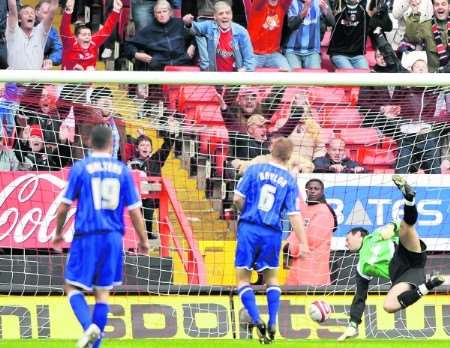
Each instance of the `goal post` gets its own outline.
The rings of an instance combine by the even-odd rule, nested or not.
[[[237,219],[231,201],[236,182],[255,157],[269,153],[270,139],[280,133],[293,139],[297,181],[313,258],[300,260],[285,246],[294,244],[287,221],[283,222],[283,249],[280,255],[279,281],[283,290],[277,338],[337,338],[346,324],[355,287],[354,276],[358,259],[345,248],[346,232],[359,225],[370,231],[402,217],[402,197],[391,181],[392,173],[403,173],[417,190],[418,233],[427,245],[428,261],[426,271],[450,275],[450,233],[448,229],[450,194],[450,155],[448,129],[450,117],[450,78],[445,74],[405,74],[290,72],[218,73],[186,71],[157,72],[0,71],[0,107],[10,116],[2,118],[2,150],[9,160],[0,163],[6,169],[0,173],[0,332],[7,338],[61,338],[78,336],[74,318],[67,318],[67,329],[61,323],[67,304],[62,296],[63,272],[66,254],[58,255],[52,251],[50,240],[57,206],[72,163],[89,154],[87,138],[93,125],[103,123],[113,127],[117,154],[134,169],[146,167],[148,172],[133,172],[144,203],[143,211],[153,250],[148,257],[135,254],[136,238],[128,220],[124,246],[125,258],[124,285],[116,289],[108,337],[131,338],[195,337],[212,338],[245,338],[247,318],[235,290],[236,278],[234,267]],[[393,316],[383,312],[383,296],[391,284],[382,278],[373,280],[360,334],[364,338],[448,338],[448,287],[444,286],[406,311]],[[341,154],[350,164],[341,170],[321,168],[317,159],[326,156],[328,147],[336,139],[345,143],[345,151]],[[324,183],[324,195],[329,207],[316,211],[306,200],[305,184],[313,178]],[[333,309],[330,320],[320,326],[308,317],[308,306],[316,299],[325,300]],[[260,277],[255,273],[252,277],[257,294],[258,305],[264,310],[266,301]],[[3,317],[19,318],[19,326],[5,334]],[[74,208],[67,226],[67,243],[71,240]],[[139,147],[140,141],[149,141],[147,150]]]

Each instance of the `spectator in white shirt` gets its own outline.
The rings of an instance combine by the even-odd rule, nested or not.
[[[8,51],[8,61],[9,69],[20,70],[37,70],[43,68],[44,58],[44,50],[47,39],[58,5],[58,0],[51,0],[51,3],[48,16],[38,25],[35,27],[36,16],[34,8],[28,5],[22,6],[18,12],[15,0],[8,0],[8,14],[6,35],[6,39]]]

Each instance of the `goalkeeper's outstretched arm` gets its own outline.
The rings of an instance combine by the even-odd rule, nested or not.
[[[368,289],[370,281],[362,276],[357,272],[355,277],[356,285],[356,292],[351,305],[350,314],[350,321],[348,326],[345,331],[337,340],[344,340],[350,338],[356,337],[358,334],[358,325],[361,323],[361,319],[364,311],[368,293]]]

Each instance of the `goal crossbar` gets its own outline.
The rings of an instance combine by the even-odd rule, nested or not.
[[[0,82],[39,83],[122,83],[178,85],[182,84],[201,85],[255,85],[308,86],[384,86],[388,85],[397,86],[450,86],[450,74],[426,74],[372,73],[319,73],[311,72],[306,73],[296,72],[289,73],[283,72],[239,72],[233,73],[181,71],[171,72],[111,71],[91,71],[87,72],[77,71],[65,71],[53,70],[49,71],[33,70],[14,71],[10,70],[1,70],[0,75]]]

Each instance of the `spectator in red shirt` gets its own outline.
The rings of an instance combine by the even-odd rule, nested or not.
[[[70,28],[71,15],[73,11],[74,4],[74,0],[68,0],[66,6],[61,24],[60,30],[63,46],[62,70],[95,70],[97,60],[100,47],[112,33],[119,19],[121,10],[123,6],[121,0],[114,0],[113,10],[103,26],[96,34],[92,35],[91,30],[87,25],[80,25],[75,28],[75,36],[72,32]]]
[[[200,57],[200,60],[204,59],[209,62],[208,66],[210,71],[220,71],[224,72],[241,71],[254,71],[255,67],[255,62],[253,50],[250,38],[247,30],[238,24],[232,21],[233,16],[231,8],[229,4],[223,1],[218,1],[214,6],[214,21],[209,21],[197,22],[193,21],[194,17],[190,14],[184,15],[183,20],[187,28],[189,28],[193,35],[198,36],[206,37],[207,43],[207,51],[208,57]],[[200,55],[205,54],[201,50]]]
[[[253,45],[257,68],[258,67],[279,68],[286,71],[290,71],[290,66],[286,58],[280,52],[280,45],[284,18],[292,0],[254,0],[251,9],[248,14],[249,19],[248,24],[248,30]]]

